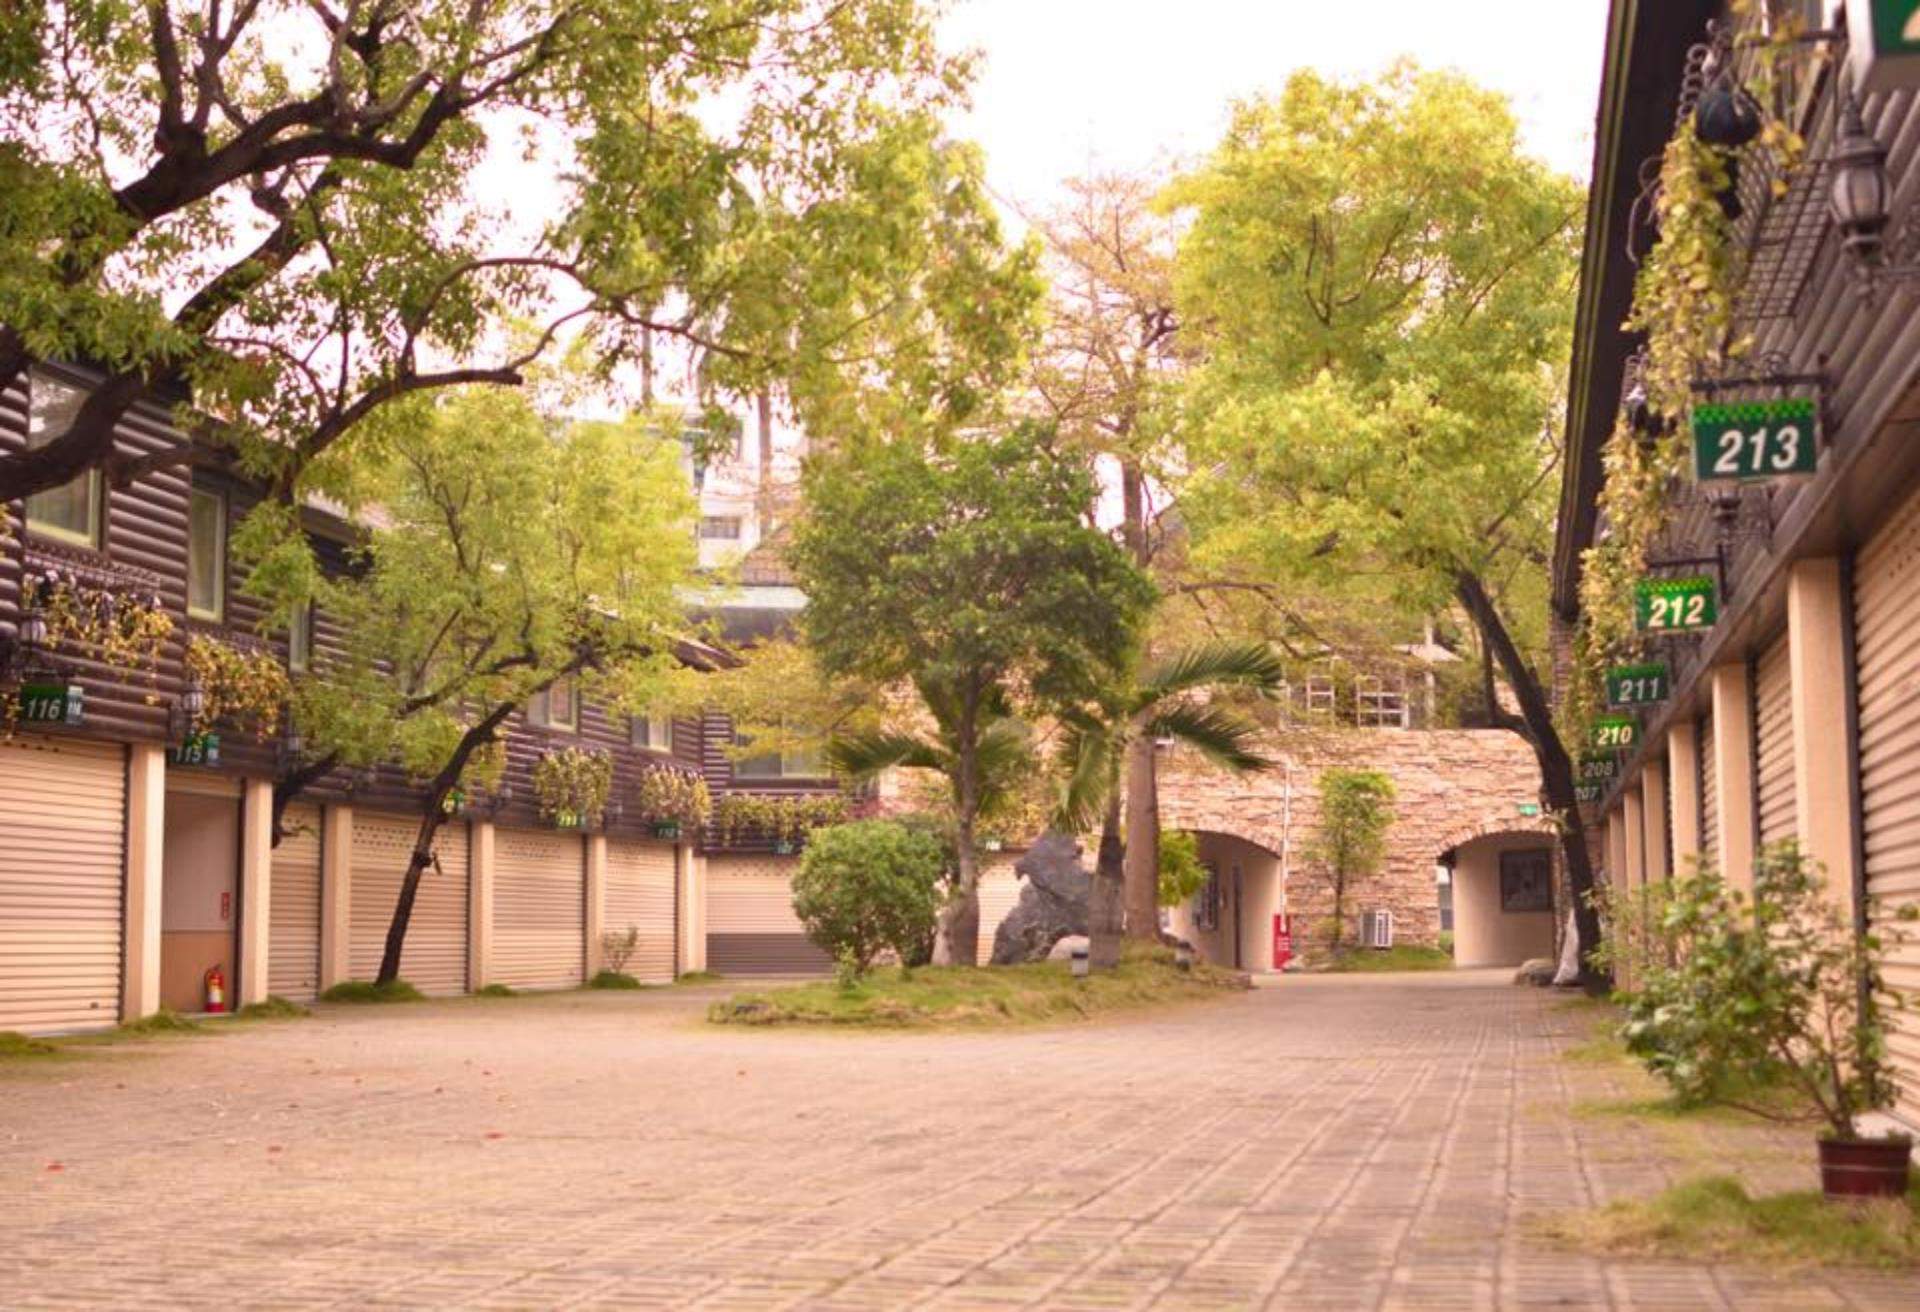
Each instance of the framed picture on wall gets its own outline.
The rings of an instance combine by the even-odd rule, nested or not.
[[[1500,857],[1500,878],[1501,910],[1506,913],[1551,912],[1553,907],[1552,884],[1552,851],[1544,848],[1501,852]]]

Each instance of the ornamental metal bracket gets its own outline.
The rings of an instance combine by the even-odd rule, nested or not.
[[[1736,363],[1745,366],[1743,373],[1726,372],[1699,375],[1691,383],[1691,390],[1698,395],[1713,398],[1732,393],[1755,393],[1755,399],[1768,399],[1810,389],[1816,391],[1823,401],[1828,382],[1824,355],[1813,370],[1794,370],[1789,356],[1783,352],[1768,352],[1749,361],[1727,362],[1723,368],[1730,370]]]
[[[1713,555],[1703,556],[1676,556],[1650,557],[1645,561],[1648,568],[1654,570],[1712,567],[1715,571],[1719,597],[1724,601],[1731,599],[1730,579],[1727,543],[1718,544]],[[1672,633],[1661,635],[1670,638],[1703,636],[1697,633]]]

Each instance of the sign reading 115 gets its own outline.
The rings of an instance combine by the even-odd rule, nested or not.
[[[1715,584],[1710,576],[1642,580],[1636,586],[1636,625],[1643,632],[1689,632],[1711,628],[1717,619]]]

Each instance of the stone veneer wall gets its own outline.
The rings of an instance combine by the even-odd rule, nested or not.
[[[1213,769],[1189,751],[1175,748],[1161,756],[1160,813],[1162,827],[1228,834],[1253,842],[1281,858],[1287,901],[1299,937],[1331,914],[1332,890],[1326,874],[1305,857],[1318,820],[1317,775],[1329,767],[1377,769],[1394,779],[1397,797],[1383,872],[1349,891],[1350,934],[1356,931],[1360,911],[1383,907],[1393,911],[1397,942],[1435,945],[1440,925],[1434,868],[1443,853],[1477,836],[1514,832],[1552,833],[1545,818],[1523,816],[1522,806],[1540,803],[1540,779],[1531,749],[1514,733],[1496,730],[1320,730],[1305,742],[1270,741],[1265,752],[1286,763],[1258,776],[1238,777]]]

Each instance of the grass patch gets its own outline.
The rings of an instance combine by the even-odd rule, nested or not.
[[[1734,1178],[1716,1175],[1691,1178],[1650,1199],[1618,1202],[1601,1209],[1561,1215],[1538,1223],[1540,1234],[1559,1243],[1593,1252],[1689,1259],[1732,1259],[1767,1267],[1814,1266],[1859,1266],[1898,1269],[1920,1267],[1920,1185],[1906,1199],[1867,1203],[1829,1203],[1816,1190],[1753,1196]]]
[[[880,969],[850,989],[828,980],[763,992],[737,994],[710,1007],[708,1017],[714,1023],[770,1026],[811,1025],[886,1028],[945,1026],[999,1026],[1084,1017],[1106,1012],[1191,1000],[1245,988],[1244,976],[1202,965],[1181,972],[1166,949],[1130,949],[1118,968],[1075,981],[1067,962],[1046,962],[1007,967],[923,967],[906,974],[897,968]]]
[[[0,1062],[27,1061],[57,1057],[61,1050],[56,1044],[12,1031],[0,1031]]]
[[[408,1002],[424,1000],[424,995],[407,981],[397,979],[387,984],[379,984],[367,981],[344,981],[331,987],[321,994],[321,1000],[328,1003],[374,1004]]]
[[[1386,949],[1355,949],[1342,952],[1325,967],[1330,972],[1373,973],[1442,970],[1453,969],[1452,954],[1436,948],[1413,945],[1397,945]]]
[[[675,984],[695,985],[721,982],[725,977],[718,973],[706,970],[701,970],[683,973],[676,978]]]
[[[474,991],[473,996],[484,998],[506,998],[518,996],[518,992],[509,986],[501,983],[490,983]]]
[[[595,974],[587,983],[586,987],[593,989],[618,990],[637,990],[645,987],[638,979],[626,973],[609,970],[602,970]]]
[[[162,1008],[151,1015],[121,1024],[108,1033],[116,1037],[139,1038],[178,1033],[196,1033],[204,1031],[203,1025],[167,1008]]]
[[[1563,1050],[1562,1059],[1574,1064],[1594,1066],[1625,1064],[1639,1065],[1610,1026],[1598,1029],[1586,1039]]]
[[[276,995],[269,995],[264,1001],[243,1005],[236,1014],[242,1020],[286,1020],[310,1017],[312,1013],[308,1008]]]

